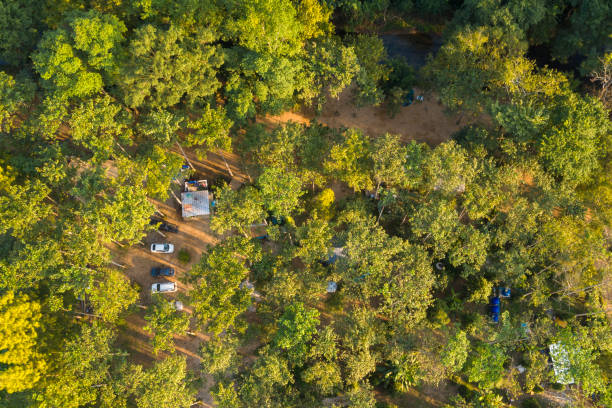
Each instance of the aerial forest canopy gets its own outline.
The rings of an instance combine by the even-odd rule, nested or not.
[[[424,407],[612,407],[612,2],[603,0],[0,0],[0,407],[29,408],[345,407],[364,408]],[[180,218],[188,204],[178,197],[202,179],[210,198],[207,216],[191,222]],[[389,51],[389,37],[422,39],[432,52],[419,64]],[[435,121],[451,122],[449,134],[430,134]],[[388,123],[399,124],[400,134],[381,130]],[[364,112],[377,113],[368,123]]]

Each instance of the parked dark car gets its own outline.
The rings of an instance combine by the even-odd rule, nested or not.
[[[176,271],[172,268],[168,267],[155,267],[151,269],[151,276],[155,277],[162,276],[170,276],[168,277],[174,276],[175,272]]]
[[[151,217],[150,222],[151,225],[155,225],[159,224],[158,229],[165,232],[178,233],[179,231],[178,227],[175,225],[158,218],[152,218]]]

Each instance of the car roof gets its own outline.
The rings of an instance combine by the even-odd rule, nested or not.
[[[159,283],[155,283],[152,285],[157,285],[157,286],[161,291],[161,289],[174,288],[176,284],[173,282],[163,282]]]

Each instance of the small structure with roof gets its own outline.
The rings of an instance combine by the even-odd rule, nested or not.
[[[207,180],[196,180],[194,181],[185,181],[185,191],[181,193],[182,207],[182,217],[185,219],[194,217],[210,215],[209,193],[207,189]]]

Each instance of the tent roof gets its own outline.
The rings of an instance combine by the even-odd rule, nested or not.
[[[210,214],[209,199],[208,190],[202,190],[200,191],[195,191],[183,192],[181,196],[182,204],[182,214],[183,218],[186,218]]]
[[[567,349],[561,342],[557,342],[549,345],[550,355],[552,360],[554,373],[555,373],[556,381],[561,384],[574,384],[574,379],[570,372],[570,367],[569,354]]]

